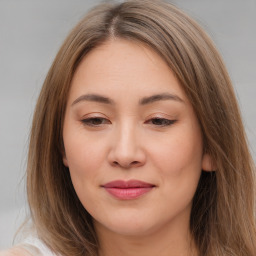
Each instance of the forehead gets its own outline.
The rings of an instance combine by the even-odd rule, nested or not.
[[[166,91],[167,92],[179,94],[181,97],[185,97],[184,93],[180,85],[173,72],[162,58],[153,50],[144,44],[137,42],[120,39],[112,39],[97,47],[87,54],[79,65],[74,75],[71,85],[70,97],[83,93],[115,93],[126,91],[127,94],[134,93],[137,95],[145,96],[145,94],[153,94]]]

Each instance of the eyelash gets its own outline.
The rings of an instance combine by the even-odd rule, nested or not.
[[[153,125],[159,127],[164,127],[173,125],[177,120],[170,120],[170,119],[155,117],[157,118],[152,118],[146,121],[147,124],[151,123]],[[160,125],[159,123],[160,121]]]
[[[83,118],[82,123],[85,125],[93,127],[99,127],[99,126],[104,124],[108,124],[111,122],[105,118],[99,117],[92,117],[90,118],[84,119]],[[100,123],[101,124],[97,123],[98,121],[102,122]],[[96,125],[95,123],[96,122]]]
[[[83,119],[82,122],[84,125],[94,127],[99,127],[102,125],[106,124],[110,124],[111,123],[108,119],[100,117],[90,117],[92,118]],[[173,125],[177,120],[170,120],[170,119],[155,117],[157,118],[151,118],[144,123],[153,125],[157,127],[165,127]]]

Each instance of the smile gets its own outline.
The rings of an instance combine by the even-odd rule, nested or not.
[[[129,200],[136,199],[152,190],[155,186],[155,185],[136,180],[123,181],[121,180],[117,180],[108,183],[102,186],[107,192],[113,196],[118,199],[125,200]]]

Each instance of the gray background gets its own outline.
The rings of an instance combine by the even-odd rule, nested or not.
[[[33,110],[41,85],[59,47],[67,34],[88,9],[101,1],[75,0],[0,0],[0,167],[0,249],[11,246],[14,234],[24,218],[26,206],[25,199],[25,187],[24,178],[29,131],[32,119]],[[224,59],[235,87],[243,115],[246,129],[254,159],[256,159],[256,105],[255,101],[256,89],[256,0],[178,0],[172,2],[183,9],[198,21],[208,32],[214,40]]]

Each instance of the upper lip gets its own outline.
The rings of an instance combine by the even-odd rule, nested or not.
[[[107,183],[103,185],[103,187],[108,188],[124,188],[122,189],[129,188],[144,188],[155,187],[155,185],[145,182],[138,180],[130,180],[126,181],[122,180],[116,180]]]

